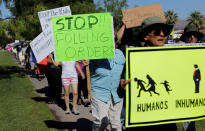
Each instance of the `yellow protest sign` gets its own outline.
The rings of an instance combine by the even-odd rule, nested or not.
[[[161,124],[166,123],[172,123],[204,119],[205,117],[205,64],[204,60],[205,56],[205,46],[182,46],[180,47],[149,47],[131,48],[127,49],[126,55],[127,59],[126,64],[126,76],[132,79],[131,83],[127,85],[126,92],[126,127],[144,126]]]
[[[111,15],[110,13],[95,13],[93,14],[87,14],[77,15],[65,16],[53,17],[52,20],[53,34],[55,46],[56,57],[57,61],[81,60],[84,59],[97,59],[110,58],[114,58],[114,46],[113,29]]]

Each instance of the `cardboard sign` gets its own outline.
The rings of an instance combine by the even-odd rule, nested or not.
[[[46,35],[49,35],[44,32],[40,33],[30,44],[30,45],[35,56],[37,61],[38,62],[42,61],[44,58],[48,56],[50,52],[50,48],[52,48],[52,43],[50,39],[51,38]]]
[[[200,120],[205,118],[205,65],[204,61],[205,55],[205,46],[182,46],[172,47],[168,46],[166,47],[151,47],[131,48],[127,49],[127,58],[126,64],[127,76],[132,79],[131,83],[127,85],[126,92],[126,127],[144,126],[188,121],[193,121]]]
[[[49,37],[49,40],[51,44],[50,43],[49,53],[53,52],[54,50],[54,42],[52,36],[53,38],[52,31],[52,22],[51,18],[55,16],[66,16],[71,15],[71,11],[69,6],[64,6],[66,7],[62,7],[49,10],[38,12],[38,14],[41,25],[43,32],[46,33],[46,36]]]
[[[52,17],[53,32],[55,45],[56,59],[58,61],[83,60],[81,59],[97,59],[110,58],[114,58],[114,48],[113,29],[111,15],[110,13],[93,13],[95,14],[90,14],[76,15],[60,17]]]
[[[160,4],[155,4],[151,5],[145,6],[133,8],[125,10],[122,11],[123,17],[122,22],[123,20],[123,22],[126,26],[126,28],[130,28],[140,26],[143,20],[149,17],[155,16],[159,16],[164,22],[166,20]]]

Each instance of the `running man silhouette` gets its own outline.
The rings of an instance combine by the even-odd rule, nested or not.
[[[155,85],[157,85],[153,79],[148,75],[147,76],[148,82],[149,82],[147,86],[147,88],[150,84],[151,85],[149,89],[146,91],[149,91],[150,95],[151,97],[152,95],[151,91],[152,92],[156,94],[159,95],[161,95],[155,91]]]
[[[195,71],[194,69],[193,79],[195,83],[195,93],[199,93],[199,86],[201,78],[200,71],[197,64],[194,65]]]
[[[168,94],[170,93],[168,92],[173,90],[169,89],[169,87],[170,87],[168,83],[170,83],[165,80],[164,83],[159,83],[162,84],[163,84]]]
[[[136,81],[137,82],[137,90],[139,87],[142,87],[140,88],[139,93],[137,97],[140,97],[140,94],[142,90],[144,91],[147,92],[147,90],[145,89],[145,86],[143,85],[147,83],[145,82],[144,81],[136,78],[134,78],[134,81]],[[144,84],[143,83],[144,83]]]

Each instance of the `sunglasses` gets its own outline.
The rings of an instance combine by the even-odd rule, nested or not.
[[[159,28],[161,27],[153,29],[154,33],[153,31],[154,35],[159,36],[160,36],[162,31],[164,34],[164,36],[168,36],[169,34],[167,30],[163,28]]]
[[[161,34],[161,30],[166,38],[168,36],[170,35],[170,29],[166,28],[167,27],[156,25],[154,25],[150,27],[145,29],[144,30],[140,36],[140,37],[144,38],[146,36],[150,33],[153,33],[153,35],[158,36],[162,35]]]
[[[169,30],[167,30],[164,26],[159,26],[159,25],[153,26],[149,28],[147,32],[153,32],[154,35],[159,36],[161,34],[161,30],[164,33],[164,36],[168,36],[170,34]],[[154,32],[153,31],[154,31]]]

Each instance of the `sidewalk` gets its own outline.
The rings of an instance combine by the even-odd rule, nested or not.
[[[56,104],[48,104],[48,100],[46,94],[47,92],[48,94],[48,85],[47,80],[45,77],[43,80],[39,81],[39,80],[35,78],[31,78],[28,74],[28,77],[31,81],[33,84],[35,88],[35,92],[40,96],[36,98],[31,98],[38,102],[40,102],[44,101],[47,106],[55,117],[56,121],[52,121],[52,120],[45,121],[46,125],[50,128],[54,128],[60,131],[91,131],[92,129],[92,121],[93,119],[91,115],[91,110],[90,106],[88,107],[84,107],[84,105],[77,105],[77,108],[80,114],[80,115],[69,114],[65,114],[65,113],[64,109]],[[14,61],[24,70],[25,70],[18,62],[14,57]],[[64,99],[62,95],[63,100],[64,102]],[[72,104],[71,100],[70,103]]]
[[[90,107],[85,107],[82,105],[78,105],[77,108],[80,113],[80,115],[69,114],[65,114],[65,112],[62,108],[55,104],[47,104],[46,102],[46,104],[49,108],[56,119],[56,121],[49,121],[45,122],[49,128],[55,128],[61,131],[91,131],[92,127],[92,121],[93,119],[90,112],[91,111]],[[45,77],[43,80],[39,81],[37,79],[29,77],[35,88],[40,97],[35,99],[37,100],[35,101],[46,101],[45,96],[46,98],[45,94],[48,88],[48,85],[47,80]],[[70,103],[72,103],[71,101]]]

